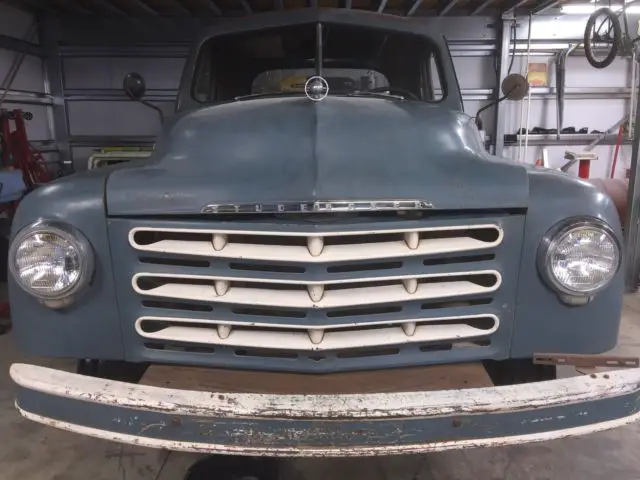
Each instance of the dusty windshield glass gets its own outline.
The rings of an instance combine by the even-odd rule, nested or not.
[[[202,103],[226,101],[266,94],[291,94],[302,93],[305,80],[319,72],[329,85],[329,95],[384,95],[389,94],[408,100],[437,101],[446,96],[446,86],[442,81],[438,47],[427,38],[396,31],[357,26],[308,23],[245,32],[231,33],[213,37],[203,43],[198,55],[191,93],[195,100]]]
[[[382,87],[388,87],[389,83],[386,77],[382,74],[373,70],[362,69],[336,68],[325,68],[322,73],[328,84],[330,93],[335,94],[347,94],[362,90],[369,90]],[[266,71],[258,75],[253,82],[251,92],[252,94],[273,93],[303,93],[305,84],[309,78],[316,74],[314,69],[308,68],[306,69],[277,69]]]

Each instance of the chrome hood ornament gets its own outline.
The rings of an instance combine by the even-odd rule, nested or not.
[[[329,85],[326,79],[319,75],[315,75],[307,79],[304,86],[304,90],[306,97],[315,102],[324,100],[327,96],[329,92]]]
[[[204,214],[239,214],[262,213],[270,214],[277,213],[337,213],[350,212],[403,211],[430,210],[434,208],[431,202],[420,200],[378,200],[370,201],[359,200],[355,201],[325,201],[303,202],[280,202],[258,203],[222,203],[205,205],[200,212]]]

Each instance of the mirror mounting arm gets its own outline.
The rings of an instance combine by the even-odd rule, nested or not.
[[[162,109],[155,105],[143,100],[140,100],[141,103],[146,106],[153,109],[158,113],[161,125],[164,124],[164,115]]]
[[[137,101],[151,109],[155,110],[158,114],[160,121],[161,124],[164,124],[164,114],[161,108],[145,100],[138,98],[136,98],[127,92],[128,97],[132,100]]]

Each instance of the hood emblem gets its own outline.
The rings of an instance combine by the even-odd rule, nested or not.
[[[204,214],[221,214],[266,213],[270,214],[279,213],[332,213],[378,211],[409,211],[433,209],[431,202],[420,200],[388,200],[362,201],[331,201],[297,202],[253,203],[226,203],[205,205],[200,212]]]
[[[327,96],[329,92],[329,86],[327,81],[323,77],[319,76],[312,76],[308,78],[304,86],[304,90],[306,97],[315,102],[324,100]]]

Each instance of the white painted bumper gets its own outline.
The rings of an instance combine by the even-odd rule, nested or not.
[[[439,391],[353,395],[274,395],[187,391],[137,385],[95,378],[24,364],[13,364],[10,372],[12,378],[20,387],[16,406],[24,416],[32,420],[78,433],[125,443],[174,450],[253,455],[294,456],[340,456],[412,453],[471,447],[504,445],[540,441],[585,434],[625,425],[640,418],[640,369],[629,369],[530,384],[499,387]]]

